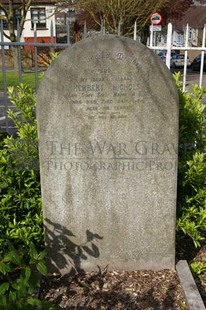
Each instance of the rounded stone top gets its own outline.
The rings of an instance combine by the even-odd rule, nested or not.
[[[142,44],[128,38],[111,35],[100,36],[100,37],[85,39],[64,50],[59,56],[51,65],[46,72],[38,92],[38,102],[37,111],[39,123],[39,130],[42,132],[53,130],[57,121],[64,125],[70,133],[76,132],[76,124],[80,123],[84,131],[89,132],[95,132],[103,130],[113,132],[118,132],[117,128],[122,126],[129,131],[138,128],[138,132],[147,132],[154,137],[158,132],[169,131],[169,128],[177,128],[178,124],[178,98],[177,89],[173,78],[169,70],[154,52]]]

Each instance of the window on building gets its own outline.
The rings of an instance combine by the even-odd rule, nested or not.
[[[178,46],[183,45],[183,43],[184,39],[182,34],[178,33],[177,36],[177,44]]]
[[[21,11],[17,9],[14,12],[14,29],[17,29],[17,25],[19,19],[20,21],[21,15]],[[6,16],[4,11],[2,10],[0,10],[0,16],[4,17],[2,18],[3,24],[3,29],[6,29],[4,30],[8,29],[8,24],[6,19],[3,18]]]
[[[41,29],[46,28],[46,13],[45,8],[31,8],[31,23],[32,29],[34,28],[34,24],[36,23],[36,27],[37,29]]]
[[[192,39],[193,37],[193,33],[192,28],[189,28],[189,39]]]
[[[8,29],[8,25],[6,20],[5,19],[5,12],[2,10],[0,10],[0,14],[2,23],[3,23],[3,27],[4,29]]]

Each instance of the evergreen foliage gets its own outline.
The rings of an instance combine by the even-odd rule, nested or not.
[[[37,128],[35,110],[36,98],[32,89],[25,85],[21,84],[16,88],[10,87],[8,92],[10,100],[18,110],[18,114],[11,111],[7,113],[13,121],[17,130],[17,135],[3,138],[0,144],[0,270],[0,309],[23,309],[23,305],[30,309],[58,309],[58,306],[52,306],[39,300],[33,294],[40,284],[38,274],[47,275],[46,266],[44,262],[45,255],[41,199],[38,155]],[[179,93],[180,101],[179,159],[177,214],[177,239],[178,243],[184,242],[185,235],[190,237],[198,248],[205,239],[206,223],[206,163],[205,159],[206,143],[206,116],[203,111],[205,107],[201,100],[206,90],[195,85],[192,94],[182,92],[179,73],[175,77]],[[195,264],[193,269],[198,268]]]

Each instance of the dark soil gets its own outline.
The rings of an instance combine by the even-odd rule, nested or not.
[[[64,309],[126,309],[130,310],[135,309],[163,309],[167,310],[172,309],[188,309],[185,304],[184,297],[176,272],[172,270],[154,271],[138,271],[128,272],[124,271],[120,272],[116,271],[103,271],[99,271],[95,272],[72,276],[56,277],[52,277],[43,281],[43,290],[41,294],[41,299],[52,301],[60,306]]]
[[[150,310],[188,310],[180,283],[176,271],[172,270],[151,271],[146,270],[129,272],[125,271],[115,271],[101,270],[97,265],[97,271],[83,274],[77,274],[72,276],[66,275],[62,277],[58,276],[51,276],[43,280],[40,295],[40,299],[50,301],[58,305],[63,309],[79,309],[90,310],[94,309],[101,310],[124,310],[131,310],[135,309]],[[195,279],[199,290],[202,296],[204,302],[206,305],[206,272],[203,272]],[[200,262],[206,262],[206,245],[196,254],[195,261]]]

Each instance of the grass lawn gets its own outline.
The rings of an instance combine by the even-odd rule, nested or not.
[[[16,86],[20,83],[18,73],[17,73],[13,71],[7,71],[6,73],[6,77],[7,87],[10,86]],[[30,86],[31,87],[35,88],[35,74],[34,72],[24,73],[22,75],[22,83],[24,83]],[[3,74],[4,73],[0,72],[0,91],[3,91]],[[40,81],[42,74],[43,73],[39,73],[38,76],[38,80]]]

